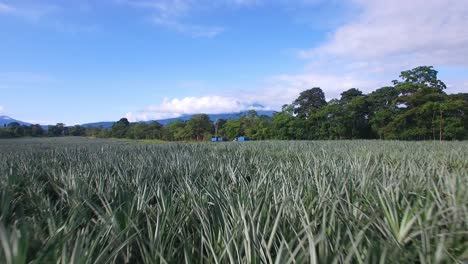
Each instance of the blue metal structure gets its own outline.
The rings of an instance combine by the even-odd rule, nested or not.
[[[223,137],[212,137],[211,140],[211,142],[223,142],[227,141],[227,139]]]
[[[238,137],[237,140],[238,142],[242,142],[249,141],[249,138],[247,137]]]

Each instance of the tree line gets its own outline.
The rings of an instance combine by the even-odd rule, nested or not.
[[[446,85],[437,77],[438,73],[432,66],[421,66],[401,73],[400,80],[394,80],[392,86],[382,87],[366,95],[355,87],[342,92],[340,98],[326,101],[324,92],[318,87],[303,91],[292,103],[284,105],[281,111],[275,112],[273,116],[260,116],[253,109],[237,119],[220,119],[213,121],[205,114],[194,115],[187,121],[174,121],[165,126],[157,122],[143,123],[130,123],[126,118],[122,118],[109,129],[100,128],[85,128],[81,126],[66,127],[63,123],[51,126],[45,131],[40,125],[24,126],[14,123],[0,129],[0,137],[83,136],[106,138],[152,139],[170,141],[204,141],[214,136],[225,137],[230,140],[240,136],[245,136],[255,140],[275,139],[280,140],[362,139],[438,140],[459,140],[468,139],[468,93],[450,94],[445,93]]]

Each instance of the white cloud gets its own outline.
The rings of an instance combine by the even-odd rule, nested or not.
[[[368,91],[390,84],[390,80],[398,78],[400,72],[422,65],[433,65],[436,69],[447,68],[468,70],[468,5],[466,1],[454,0],[394,0],[390,1],[382,0],[353,0],[354,5],[361,11],[355,18],[334,30],[322,44],[307,50],[300,51],[299,56],[310,61],[305,70],[310,76],[328,74],[337,86],[322,87],[326,91],[331,88],[332,97],[336,97],[341,83]],[[443,81],[453,84],[447,89],[448,94],[465,90],[466,86],[458,80],[449,77]],[[294,75],[294,79],[303,80],[305,76],[300,75]],[[328,83],[333,86],[333,81]]]
[[[327,99],[339,98],[341,93],[346,90],[352,88],[357,88],[365,92],[369,92],[373,90],[381,84],[374,80],[366,78],[365,76],[361,76],[351,73],[343,75],[327,74],[322,74],[311,72],[305,72],[307,73],[293,74],[286,74],[275,76],[274,78],[276,90],[283,92],[284,95],[279,97],[284,103],[290,103],[303,91],[315,87],[320,87],[324,92]],[[287,87],[282,89],[279,87]]]
[[[468,66],[468,5],[466,1],[454,0],[395,0],[391,1],[383,0],[353,0],[362,9],[362,13],[356,20],[342,26],[335,30],[327,42],[320,46],[300,53],[303,57],[334,56],[358,60],[380,60],[397,59],[422,64],[443,64]]]
[[[332,31],[327,39],[321,45],[299,52],[301,58],[312,59],[313,63],[307,65],[305,71],[311,80],[324,76],[335,79],[336,88],[345,83],[356,83],[350,80],[361,80],[357,83],[365,85],[372,83],[387,85],[389,81],[398,77],[399,72],[421,65],[432,65],[438,68],[442,66],[461,67],[468,67],[468,5],[466,0],[351,0],[347,1],[333,0],[328,1],[320,0],[220,0],[216,1],[196,0],[116,0],[152,9],[154,13],[154,21],[158,24],[192,36],[213,37],[223,32],[224,28],[193,25],[187,22],[193,14],[218,8],[239,8],[271,5],[294,10],[323,3],[345,6],[355,13],[350,20]],[[303,80],[304,73],[287,74]],[[330,87],[321,87],[325,89],[338,89]]]
[[[82,12],[87,8],[88,4],[84,2],[80,2],[76,2],[71,1],[66,3],[69,5],[62,5],[43,3],[40,4],[28,1],[18,1],[13,4],[9,4],[0,1],[0,15],[6,15],[24,20],[31,23],[43,23],[48,27],[52,28],[57,31],[64,33],[69,33],[73,34],[80,33],[89,33],[96,32],[100,28],[96,25],[90,25],[73,22],[69,22],[68,19],[63,19],[62,15],[69,10],[73,12],[77,11]]]
[[[121,0],[117,0],[117,2],[126,4],[135,7],[146,8],[152,11],[152,16],[151,20],[154,24],[174,30],[180,33],[186,34],[195,37],[206,37],[210,38],[218,35],[224,31],[224,28],[219,26],[203,25],[192,23],[186,21],[189,14],[193,9],[203,7],[200,1],[192,0]]]
[[[4,114],[4,108],[1,104],[0,107],[0,114]]]
[[[247,91],[238,90],[234,91],[226,91],[221,95],[213,95],[197,97],[173,98],[174,99],[165,98],[162,103],[146,107],[141,111],[128,113],[126,116],[130,121],[139,121],[156,120],[177,117],[188,114],[204,113],[208,114],[229,113],[244,111],[251,109],[260,110],[280,110],[282,105],[290,103],[297,98],[300,92],[315,87],[322,87],[326,95],[327,99],[337,98],[345,90],[354,87],[358,87],[365,91],[369,91],[375,88],[376,83],[353,75],[342,76],[308,73],[300,74],[285,74],[272,77],[265,81],[261,88],[257,90]]]
[[[151,21],[158,25],[174,30],[178,32],[196,37],[213,37],[218,35],[225,31],[225,28],[221,26],[205,25],[190,22],[190,17],[195,13],[201,13],[214,10],[218,8],[243,8],[269,4],[279,3],[283,6],[288,6],[292,4],[307,5],[315,4],[325,0],[218,0],[214,1],[210,0],[113,0],[118,3],[125,4],[130,6],[148,9],[152,11],[152,17]]]
[[[226,96],[204,96],[202,97],[190,97],[169,99],[165,98],[161,104],[149,106],[142,111],[134,113],[129,113],[125,116],[131,121],[154,120],[177,117],[188,114],[204,113],[208,114],[229,113],[243,111],[251,109],[260,110],[268,110],[269,108],[260,106],[254,101],[248,100],[244,100],[244,98],[238,98]]]
[[[0,13],[10,13],[14,11],[14,8],[9,5],[5,4],[7,3],[0,2]]]
[[[17,17],[34,22],[36,22],[48,15],[55,13],[61,8],[55,5],[43,4],[39,4],[27,5],[23,3],[15,3],[15,5],[3,2],[0,2],[0,15],[3,14]]]
[[[179,21],[173,19],[155,16],[152,21],[158,25],[163,26],[174,30],[180,33],[186,34],[195,37],[207,37],[209,38],[214,37],[220,34],[225,30],[221,27],[211,26],[207,26],[188,24],[182,23]]]

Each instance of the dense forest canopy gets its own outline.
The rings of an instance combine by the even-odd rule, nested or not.
[[[81,126],[66,127],[63,123],[51,126],[45,131],[40,125],[24,126],[14,122],[0,129],[0,138],[22,137],[27,136],[37,137],[48,136],[81,136],[141,139],[157,139],[171,141],[206,140],[213,136],[219,136],[231,139],[241,136],[245,136],[255,140],[275,139],[284,140],[354,139],[389,139],[412,140],[459,140],[468,139],[468,93],[445,94],[446,85],[437,77],[438,73],[432,66],[421,66],[401,73],[400,80],[393,80],[393,86],[382,87],[366,95],[356,87],[342,92],[340,99],[325,100],[325,94],[321,88],[317,87],[304,91],[290,104],[285,105],[271,117],[267,116],[259,116],[253,109],[238,119],[223,120],[219,119],[214,122],[205,114],[197,114],[187,121],[175,121],[165,126],[156,122],[146,123],[130,123],[125,117],[114,124],[111,129],[97,128],[85,128]]]

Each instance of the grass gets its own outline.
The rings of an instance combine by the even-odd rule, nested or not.
[[[160,144],[74,138],[70,139],[0,140],[0,263],[288,263],[462,263],[468,259],[467,205],[468,199],[468,142],[410,142],[354,141],[209,143],[193,144],[174,143]]]

